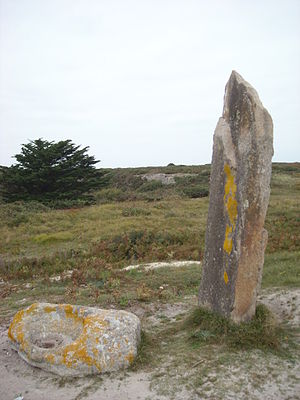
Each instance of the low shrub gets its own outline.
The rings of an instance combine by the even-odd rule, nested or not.
[[[161,181],[155,180],[150,180],[152,181],[147,181],[142,184],[139,188],[138,190],[141,192],[149,192],[158,190],[164,187]]]
[[[27,223],[30,219],[30,217],[36,213],[41,212],[46,212],[50,210],[50,208],[41,203],[34,201],[27,202],[17,201],[19,202],[0,204],[0,217],[2,224],[11,227],[16,227],[23,223]]]
[[[198,260],[202,254],[199,253],[201,247],[199,238],[196,231],[182,230],[175,233],[170,233],[166,231],[155,232],[146,230],[133,230],[121,235],[117,235],[112,238],[101,241],[95,244],[91,251],[92,255],[96,256],[108,262],[118,266],[139,260],[139,262],[145,261],[145,262],[165,260],[170,258],[170,254],[173,259],[194,259]]]
[[[97,204],[100,204],[112,202],[121,202],[126,201],[128,196],[127,195],[123,190],[115,188],[107,188],[102,190],[98,192],[97,191],[94,195],[95,201]]]
[[[203,186],[197,185],[199,186],[193,186],[183,189],[183,192],[187,197],[192,198],[198,198],[207,197],[209,194],[209,190],[203,187]]]

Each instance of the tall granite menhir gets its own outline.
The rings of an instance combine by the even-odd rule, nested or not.
[[[226,86],[223,113],[218,122],[214,135],[209,208],[206,235],[205,253],[203,267],[203,273],[199,295],[199,304],[230,318],[237,322],[249,320],[255,314],[257,293],[260,287],[264,258],[264,253],[267,242],[267,231],[263,228],[269,200],[271,171],[271,163],[273,152],[273,126],[271,117],[262,104],[255,89],[240,76],[237,72],[233,71]]]

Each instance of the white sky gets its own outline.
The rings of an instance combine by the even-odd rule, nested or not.
[[[271,114],[274,124],[274,161],[300,161],[300,1],[284,0],[41,0],[0,0],[0,165],[9,165],[15,161],[12,156],[20,152],[21,144],[41,137],[48,140],[72,139],[75,144],[90,146],[89,154],[101,160],[99,167],[165,165],[171,162],[178,164],[203,164],[211,161],[213,133],[223,106],[224,88],[232,69],[236,70],[257,90],[264,105]]]

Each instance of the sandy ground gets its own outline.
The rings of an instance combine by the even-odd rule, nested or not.
[[[300,399],[300,357],[295,361],[283,360],[273,355],[266,357],[264,353],[259,351],[246,352],[242,357],[235,355],[224,370],[210,373],[202,383],[201,388],[187,388],[179,382],[189,381],[191,371],[195,374],[195,368],[191,364],[191,370],[177,368],[171,371],[168,367],[169,359],[158,370],[135,372],[122,371],[117,373],[95,377],[64,379],[30,366],[19,357],[15,351],[11,349],[7,336],[8,324],[0,326],[0,400],[14,400],[20,395],[26,400],[77,400],[81,399],[94,400],[109,399],[152,400],[163,400],[172,399],[177,400],[216,399],[290,400]],[[270,307],[279,320],[299,328],[300,316],[300,289],[281,290],[272,289],[262,293],[259,300]],[[196,303],[196,297],[189,297],[183,302],[169,305],[145,304],[143,307],[132,309],[143,321],[144,328],[160,325],[162,315],[170,320],[183,313]]]

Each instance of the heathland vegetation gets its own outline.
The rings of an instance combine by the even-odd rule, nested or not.
[[[1,256],[0,273],[3,280],[11,282],[23,282],[35,280],[42,287],[52,275],[73,271],[71,277],[62,279],[58,285],[46,285],[50,295],[58,296],[57,300],[64,301],[64,292],[73,291],[78,296],[83,296],[88,303],[95,301],[125,304],[139,299],[142,286],[144,296],[155,297],[161,277],[151,280],[128,274],[119,276],[118,270],[130,264],[166,260],[201,260],[203,255],[206,219],[208,204],[209,166],[171,166],[166,167],[101,170],[106,182],[106,187],[92,192],[93,205],[82,207],[67,207],[68,199],[63,203],[64,209],[55,209],[36,201],[0,203],[1,235],[0,252]],[[272,189],[266,224],[269,235],[263,281],[263,286],[299,285],[300,279],[299,263],[300,249],[300,208],[299,204],[300,190],[300,164],[273,164]],[[169,286],[164,296],[173,298],[180,294],[196,292],[202,271],[196,267],[177,281],[175,274],[168,278],[164,277]],[[148,181],[142,176],[155,173],[180,174],[174,184],[163,185],[158,181]],[[81,290],[75,289],[84,283]]]

